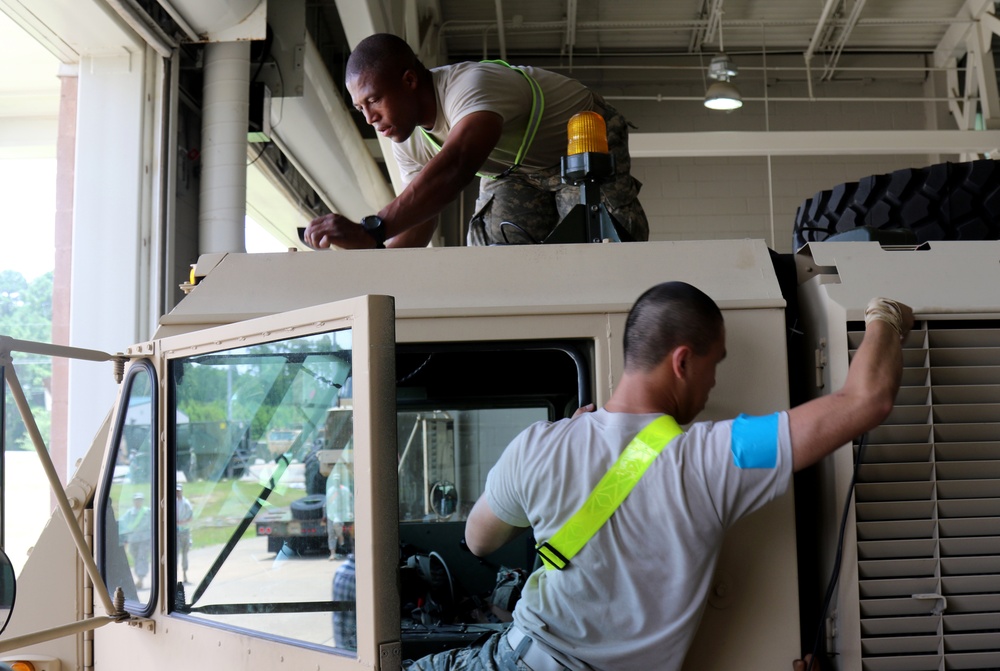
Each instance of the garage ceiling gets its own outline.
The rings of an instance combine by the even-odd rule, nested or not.
[[[668,57],[715,52],[722,45],[730,54],[796,54],[809,59],[813,67],[835,70],[842,55],[924,54],[930,57],[942,46],[949,49],[969,33],[972,19],[995,9],[995,2],[978,0],[672,0],[663,3],[644,0],[567,0],[563,2],[541,2],[529,0],[504,0],[472,2],[465,0],[440,0],[440,43],[451,59],[474,58],[501,51],[513,60],[557,57],[567,62],[584,63],[595,58],[626,57]]]
[[[327,34],[344,33],[350,46],[374,31],[389,31],[405,36],[427,65],[482,58],[503,58],[515,64],[533,64],[569,73],[607,96],[650,95],[671,99],[693,99],[704,93],[706,69],[712,56],[723,49],[741,69],[740,87],[746,81],[759,90],[743,91],[746,100],[766,95],[759,83],[798,82],[803,86],[784,94],[812,100],[832,94],[813,87],[823,82],[922,83],[938,73],[948,84],[920,95],[948,102],[961,130],[975,128],[975,111],[982,111],[981,126],[1000,127],[992,44],[999,30],[994,0],[707,0],[564,0],[555,3],[532,0],[413,0],[391,3],[324,0],[310,5],[335,26],[323,31]],[[866,92],[873,97],[893,95],[873,86]]]
[[[494,43],[502,36],[510,53],[524,55],[556,54],[582,56],[600,54],[694,53],[719,43],[720,25],[728,50],[759,52],[765,45],[769,51],[803,53],[810,50],[822,55],[832,55],[841,44],[845,52],[932,52],[952,25],[968,22],[965,0],[699,0],[652,2],[645,0],[570,0],[561,3],[526,0],[500,0],[496,2],[440,1],[442,29],[449,54],[472,55],[479,51],[484,37]]]

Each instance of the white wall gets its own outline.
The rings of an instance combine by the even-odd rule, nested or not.
[[[140,48],[114,56],[86,57],[80,63],[79,74],[72,266],[72,297],[69,338],[72,345],[115,353],[149,336],[149,327],[142,322],[146,300],[144,273],[149,274],[148,253],[150,242],[143,232],[144,211],[148,204],[141,188],[144,172],[150,169],[144,157],[145,132],[143,107],[147,83],[145,49]],[[73,361],[70,366],[68,462],[70,473],[76,460],[84,454],[118,393],[110,365]]]

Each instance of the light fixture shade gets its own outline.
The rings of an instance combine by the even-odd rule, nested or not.
[[[733,110],[742,107],[743,103],[741,94],[737,88],[729,81],[722,80],[713,82],[707,90],[704,102],[705,107],[715,110]]]

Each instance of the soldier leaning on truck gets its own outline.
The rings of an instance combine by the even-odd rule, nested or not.
[[[882,423],[893,407],[902,372],[901,341],[914,323],[910,308],[886,299],[873,299],[866,310],[866,332],[852,362],[843,388],[832,394],[762,418],[741,415],[734,420],[688,424],[704,409],[726,351],[723,315],[711,298],[688,284],[673,282],[657,285],[642,295],[630,311],[624,331],[624,372],[605,407],[560,421],[535,423],[512,441],[488,475],[484,493],[467,518],[466,541],[473,553],[483,558],[531,527],[547,566],[531,574],[513,613],[513,625],[476,646],[433,655],[414,662],[409,671],[638,669],[679,670],[702,616],[725,529],[786,491],[793,474]],[[613,474],[614,491],[625,490],[617,505],[591,504],[612,495],[598,483]],[[590,524],[577,512],[583,510],[600,521]]]
[[[312,248],[423,247],[431,240],[438,214],[479,173],[481,193],[469,228],[469,245],[528,243],[541,242],[580,199],[578,188],[561,184],[559,162],[567,147],[566,123],[580,111],[596,111],[604,117],[617,171],[613,179],[601,187],[602,203],[633,240],[648,240],[648,222],[637,197],[641,184],[631,176],[627,123],[623,116],[580,82],[539,68],[510,66],[501,62],[465,62],[427,70],[404,40],[390,34],[374,34],[359,43],[347,62],[347,86],[355,106],[380,134],[391,139],[406,189],[377,214],[363,218],[361,226],[336,213],[313,219],[303,237]]]

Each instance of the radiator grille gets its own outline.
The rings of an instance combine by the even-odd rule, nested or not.
[[[867,671],[908,671],[1000,668],[1000,323],[927,321],[914,329],[904,344],[903,385],[892,413],[883,425],[870,432],[855,491],[862,665]],[[849,324],[850,355],[863,339],[863,324]]]

